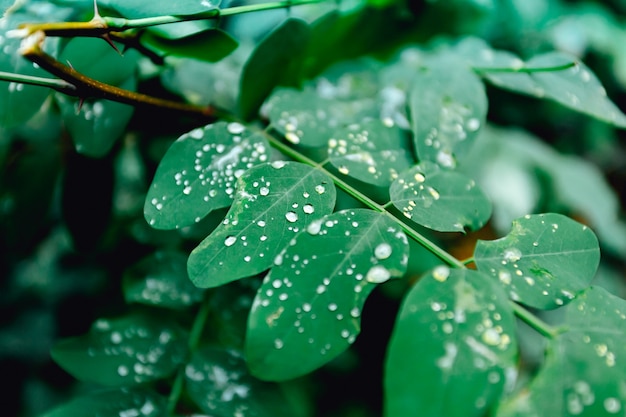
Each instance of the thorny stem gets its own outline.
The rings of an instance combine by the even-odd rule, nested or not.
[[[523,66],[517,67],[473,67],[473,70],[480,73],[496,72],[511,73],[527,73],[550,72],[555,72],[565,70],[576,66],[578,64],[575,62],[571,62],[566,64],[550,67],[527,67]]]

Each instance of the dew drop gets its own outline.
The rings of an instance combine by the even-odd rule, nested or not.
[[[423,174],[418,172],[419,173],[416,173],[414,177],[417,182],[420,183],[424,182],[426,178],[425,177]]]
[[[275,339],[274,342],[274,346],[276,349],[280,349],[284,346],[284,342],[280,339]]]
[[[119,365],[117,369],[118,374],[123,377],[128,375],[129,374],[129,370],[126,366],[122,365]]]
[[[228,124],[227,129],[231,134],[238,134],[242,133],[245,129],[245,128],[242,124],[235,122]]]
[[[501,336],[500,335],[496,330],[492,328],[489,328],[485,330],[485,331],[482,335],[482,340],[487,344],[491,346],[495,346],[499,344],[501,340]]]
[[[283,261],[283,256],[282,254],[278,254],[275,258],[274,260],[274,264],[277,266],[278,266],[282,265]]]
[[[475,118],[472,118],[467,121],[466,127],[468,131],[473,132],[477,131],[480,127],[480,123],[479,119]]]
[[[322,224],[322,222],[320,219],[309,224],[306,229],[308,233],[312,235],[316,235],[320,232]]]
[[[291,223],[293,223],[297,221],[298,219],[298,215],[294,212],[290,211],[285,214],[285,216],[286,220]]]
[[[604,407],[606,411],[613,414],[617,413],[621,410],[621,406],[620,402],[617,398],[611,397],[604,399]]]
[[[389,258],[392,252],[392,246],[385,242],[378,245],[374,250],[374,255],[377,259],[381,260]]]
[[[522,254],[520,250],[516,248],[508,248],[504,253],[504,259],[509,262],[517,262],[522,256]]]
[[[261,187],[259,190],[260,195],[263,196],[267,196],[269,193],[269,188],[265,187]]]
[[[314,206],[310,204],[305,204],[302,209],[303,209],[304,213],[308,214],[312,214],[314,211]]]
[[[293,132],[288,132],[285,134],[285,138],[290,142],[294,144],[299,144],[301,140],[299,136]]]
[[[450,271],[449,267],[442,265],[437,267],[433,270],[433,271],[432,275],[434,279],[440,282],[445,282],[449,276],[450,275]]]
[[[271,163],[271,166],[276,169],[280,169],[284,167],[286,164],[286,162],[284,161],[275,161]]]
[[[380,265],[376,265],[371,268],[366,275],[366,280],[371,283],[381,283],[385,282],[390,279],[391,275],[389,271],[385,267]]]
[[[326,190],[324,186],[322,185],[318,185],[315,187],[315,191],[319,194],[323,194]]]
[[[225,239],[224,243],[226,247],[227,246],[229,247],[233,245],[236,241],[237,240],[235,236],[229,236]]]

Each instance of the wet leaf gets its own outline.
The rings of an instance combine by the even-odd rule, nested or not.
[[[195,35],[173,40],[160,37],[148,32],[141,36],[140,40],[146,46],[160,55],[180,57],[181,58],[191,58],[207,62],[217,62],[231,53],[238,45],[237,41],[224,31],[217,29],[203,31]]]
[[[348,175],[361,181],[379,186],[388,186],[397,178],[399,173],[411,167],[413,161],[408,151],[404,131],[395,125],[391,119],[382,120],[370,120],[348,126],[335,132],[328,141],[328,153],[331,164],[335,166],[341,174]]]
[[[239,352],[232,350],[225,350],[214,347],[205,347],[195,353],[185,369],[186,383],[189,395],[194,402],[203,412],[217,416],[236,416],[243,415],[251,417],[277,417],[281,416],[292,417],[294,413],[281,391],[278,385],[260,381],[249,374],[244,358]]]
[[[170,229],[183,227],[196,223],[213,210],[230,206],[234,197],[237,178],[248,169],[268,159],[269,147],[264,137],[259,134],[254,134],[244,126],[238,123],[219,122],[186,133],[173,143],[161,161],[147,195],[144,207],[144,215],[150,225],[159,229]]]
[[[483,83],[463,61],[448,55],[442,55],[441,57],[427,62],[427,67],[415,76],[409,100],[411,120],[417,156],[420,161],[432,161],[446,168],[454,168],[457,164],[468,152],[480,128],[485,122],[487,110],[487,100]]]
[[[133,265],[124,273],[123,284],[124,296],[126,301],[174,309],[182,309],[201,301],[204,293],[196,287],[189,281],[186,269],[187,257],[185,253],[173,251],[158,251]]]
[[[168,415],[167,410],[167,399],[151,391],[139,389],[116,389],[112,390],[96,391],[76,398],[44,414],[42,417],[79,417],[110,416],[159,417],[165,417]]]
[[[246,338],[246,358],[252,374],[266,380],[287,380],[310,372],[325,364],[347,349],[360,332],[360,318],[363,304],[375,285],[403,275],[408,262],[408,241],[402,230],[386,215],[362,208],[338,212],[314,221],[292,239],[288,246],[275,257],[273,266],[258,291],[250,313]]]
[[[401,174],[392,184],[390,188],[391,202],[410,220],[425,227],[439,231],[451,232],[456,231],[463,232],[465,227],[474,230],[478,229],[486,223],[491,214],[491,204],[483,192],[478,188],[473,180],[457,172],[442,170],[434,163],[426,161]]]
[[[249,170],[239,178],[235,200],[222,224],[193,250],[188,260],[188,273],[193,283],[201,288],[214,287],[262,272],[270,267],[275,257],[299,231],[303,230],[311,221],[332,212],[335,204],[336,191],[332,180],[324,173],[301,163],[277,161],[260,165]]]
[[[479,240],[476,246],[474,257],[478,269],[496,278],[514,300],[535,308],[548,309],[559,307],[571,301],[579,291],[587,287],[595,275],[600,259],[598,240],[593,232],[585,226],[561,214],[550,214],[528,215],[514,221],[511,232],[503,238],[492,241]]]
[[[626,409],[626,336],[623,330],[626,325],[626,301],[610,294],[600,287],[589,287],[566,307],[566,317],[564,325],[570,330],[549,341],[546,360],[539,372],[527,388],[501,406],[497,417],[527,417],[539,415],[564,416],[599,417],[623,416]]]
[[[286,86],[296,85],[302,64],[301,60],[302,52],[309,39],[309,26],[301,19],[289,18],[269,34],[256,48],[245,64],[240,82],[240,93],[238,101],[239,112],[242,118],[249,119],[254,116],[263,102],[275,87],[279,85]]]
[[[167,0],[155,0],[148,3],[141,0],[101,0],[103,6],[112,8],[119,12],[122,16],[129,18],[154,17],[167,15],[182,16],[194,15],[202,13],[218,8],[222,0],[177,0],[175,3]]]
[[[152,317],[141,315],[133,315],[114,319],[99,319],[92,326],[89,332],[84,335],[63,340],[53,347],[51,354],[55,362],[77,379],[109,386],[130,386],[167,377],[174,372],[185,356],[187,341],[185,336],[178,326],[160,317]]]
[[[513,383],[517,373],[516,367],[517,355],[516,330],[514,315],[504,292],[493,280],[481,273],[469,270],[452,270],[445,266],[438,266],[420,280],[410,291],[403,302],[389,345],[385,367],[385,416],[391,417],[405,415],[460,417],[483,416],[499,399],[503,391]]]

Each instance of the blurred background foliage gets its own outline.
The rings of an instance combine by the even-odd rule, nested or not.
[[[70,123],[61,115],[74,112],[74,101],[56,94],[19,123],[0,125],[0,367],[4,374],[3,416],[34,417],[76,394],[89,391],[92,386],[76,381],[51,360],[49,351],[58,339],[85,333],[94,320],[142,308],[133,304],[131,289],[134,275],[184,276],[184,257],[220,220],[223,210],[194,226],[175,231],[152,231],[143,218],[144,197],[158,163],[170,143],[199,122],[162,111],[88,103],[94,111],[104,109],[112,114],[103,139],[81,146],[80,138],[99,133],[103,128]],[[162,67],[140,57],[128,73],[110,82],[161,97],[183,98],[195,104],[214,104],[236,113],[242,67],[261,38],[290,14],[312,22],[335,8],[345,11],[343,18],[320,23],[308,50],[293,50],[305,56],[303,75],[311,79],[335,62],[366,55],[385,60],[412,44],[435,46],[469,34],[482,38],[495,48],[509,50],[524,59],[553,49],[577,55],[595,72],[619,108],[626,109],[626,2],[621,0],[591,1],[540,0],[348,1],[227,17],[219,23],[240,45],[227,57],[216,62],[174,58]],[[490,127],[481,135],[469,160],[460,168],[475,178],[494,202],[494,216],[487,228],[468,236],[435,234],[458,258],[470,256],[476,238],[489,239],[505,234],[513,218],[532,212],[558,211],[590,225],[599,234],[604,258],[596,282],[618,295],[625,297],[626,227],[622,221],[626,188],[626,132],[553,103],[488,87]],[[301,401],[302,415],[347,416],[374,416],[380,414],[382,367],[387,341],[405,283],[391,283],[374,292],[364,312],[362,333],[350,351],[290,389],[309,392]],[[240,282],[213,290],[208,337],[225,345],[241,345],[247,312],[256,283]],[[33,20],[90,18],[91,0],[24,1],[17,1]],[[89,55],[93,77],[106,77],[117,64],[104,43],[91,40],[89,44],[65,48],[63,58],[78,62],[87,48],[104,48]],[[529,371],[540,361],[542,353],[522,328],[523,359]],[[434,258],[413,244],[410,268],[415,277],[433,265]],[[186,324],[192,320],[193,311],[181,311],[177,319]],[[14,1],[1,0],[0,9],[7,9]],[[248,3],[223,1],[222,6]],[[363,60],[352,64],[358,70]]]

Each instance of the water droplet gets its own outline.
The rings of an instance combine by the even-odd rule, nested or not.
[[[349,170],[348,167],[344,166],[340,166],[338,169],[339,172],[344,175],[348,175],[349,174]]]
[[[326,190],[324,186],[322,185],[318,185],[315,187],[315,191],[319,194],[323,194]]]
[[[392,246],[385,242],[378,245],[374,250],[374,255],[377,259],[381,260],[389,258],[392,252]]]
[[[297,221],[298,219],[298,215],[294,212],[290,211],[285,214],[285,216],[286,220],[291,223],[293,223]]]
[[[278,254],[275,258],[274,260],[274,264],[277,266],[278,266],[282,265],[283,261],[283,256],[282,254]]]
[[[192,189],[192,187],[190,186],[188,186],[183,189],[183,192],[185,195],[189,195],[191,193]]]
[[[262,220],[261,220],[257,222],[257,225],[260,227],[264,227],[266,226],[266,222]]]
[[[476,118],[472,118],[467,121],[466,127],[468,131],[473,132],[477,131],[480,127],[480,120]]]
[[[357,307],[353,307],[350,312],[350,316],[354,318],[358,318],[360,315],[361,314],[359,309]]]
[[[425,177],[423,174],[418,172],[419,173],[416,173],[414,177],[417,182],[420,183],[424,182],[426,178]]]
[[[498,274],[498,277],[501,282],[507,285],[509,285],[511,282],[511,275],[509,271],[505,270],[501,270]]]
[[[310,204],[305,204],[302,209],[303,209],[304,213],[308,214],[312,214],[314,211],[314,206]]]
[[[449,276],[450,275],[450,271],[449,267],[442,265],[437,267],[433,270],[433,271],[432,275],[434,279],[440,282],[445,282]]]
[[[508,248],[504,253],[504,260],[508,261],[509,262],[517,262],[522,256],[522,254],[520,250],[516,248]]]
[[[482,335],[482,340],[487,344],[491,346],[495,346],[499,344],[501,340],[501,337],[499,333],[493,328],[487,328]]]
[[[234,236],[229,236],[225,239],[224,243],[226,247],[227,246],[229,247],[231,246],[236,242],[237,238]]]
[[[274,346],[276,349],[280,349],[284,346],[284,342],[280,339],[275,339],[274,342]]]
[[[123,377],[128,375],[129,374],[129,370],[126,366],[122,365],[119,365],[117,369],[118,374]]]
[[[338,307],[336,303],[332,303],[328,305],[329,312],[330,311],[336,311]]]
[[[285,134],[285,138],[290,142],[294,144],[299,144],[301,140],[299,136],[293,132],[288,132]]]
[[[260,195],[263,196],[267,196],[269,193],[269,188],[265,187],[261,187],[259,190]]]
[[[366,275],[366,280],[371,283],[381,283],[385,282],[390,279],[391,275],[389,271],[385,267],[381,265],[376,265],[371,268]]]
[[[439,164],[444,167],[449,168],[454,168],[456,165],[456,161],[454,157],[451,153],[446,151],[440,150],[437,154],[436,159]]]
[[[322,224],[322,220],[318,220],[309,224],[306,229],[308,233],[312,235],[316,235],[320,232]]]
[[[242,124],[235,122],[228,124],[227,129],[231,134],[238,134],[242,133],[245,129],[245,128]]]
[[[606,411],[613,414],[618,413],[621,409],[621,404],[618,398],[610,397],[604,400],[604,407]]]

